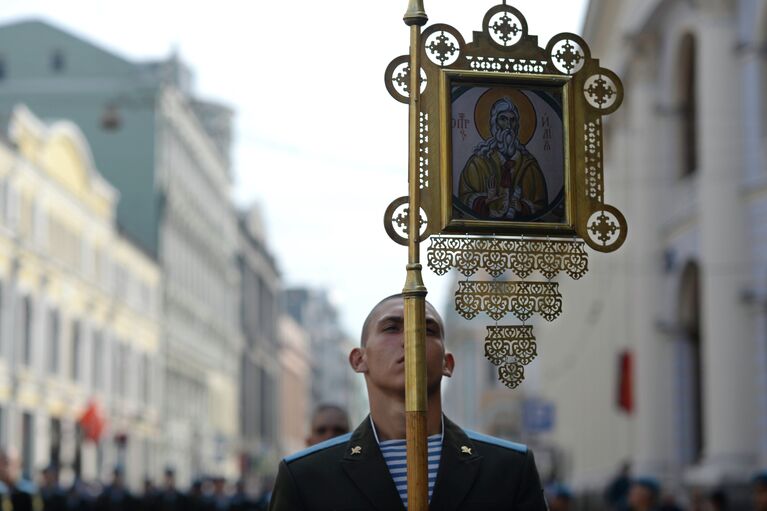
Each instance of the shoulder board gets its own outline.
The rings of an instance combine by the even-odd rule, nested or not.
[[[285,463],[289,463],[307,456],[314,453],[349,441],[351,437],[351,432],[343,435],[336,437],[330,439],[293,454],[284,458]]]
[[[469,438],[473,440],[498,446],[513,450],[522,453],[527,453],[528,449],[526,445],[505,440],[500,438],[494,437],[469,430],[465,430],[465,432]]]

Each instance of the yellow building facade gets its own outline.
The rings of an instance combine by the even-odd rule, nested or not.
[[[94,167],[89,145],[76,125],[66,121],[43,122],[22,105],[14,111],[6,136],[0,136],[0,443],[18,448],[26,477],[33,477],[48,464],[60,465],[64,480],[78,474],[87,480],[106,476],[116,464],[123,466],[130,485],[137,487],[145,475],[157,476],[161,462],[156,453],[161,452],[160,418],[162,377],[160,346],[160,295],[161,276],[157,263],[119,233],[114,216],[119,195]],[[105,418],[105,427],[98,442],[87,438],[80,420],[92,402]]]

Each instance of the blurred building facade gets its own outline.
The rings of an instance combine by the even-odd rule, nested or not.
[[[279,319],[280,345],[280,365],[281,373],[279,422],[281,435],[280,456],[284,456],[305,448],[310,426],[311,413],[310,398],[312,389],[310,348],[309,337],[306,331],[289,315],[283,314]]]
[[[298,287],[286,289],[284,299],[284,309],[309,335],[309,351],[311,355],[311,382],[310,405],[312,409],[321,403],[332,403],[346,408],[353,422],[362,418],[368,411],[363,378],[352,370],[348,361],[350,350],[358,344],[351,340],[343,331],[340,321],[338,310],[329,298],[326,290]]]
[[[557,426],[550,439],[568,453],[567,476],[579,489],[603,485],[624,460],[632,462],[634,474],[659,476],[669,487],[744,483],[757,468],[767,467],[767,231],[764,219],[767,214],[767,97],[767,61],[763,50],[767,41],[767,2],[755,1],[591,0],[584,33],[594,55],[623,78],[626,99],[622,108],[605,122],[606,201],[623,209],[630,226],[627,243],[617,254],[592,256],[590,274],[577,283],[562,282],[565,313],[557,322],[539,328],[542,392],[557,404]]]
[[[39,469],[50,464],[64,468],[64,476],[78,474],[88,479],[106,475],[115,464],[124,464],[128,481],[137,486],[146,474],[157,475],[161,467],[157,449],[162,445],[160,393],[154,391],[161,382],[160,325],[161,278],[157,262],[118,232],[115,216],[119,193],[99,174],[82,131],[69,121],[43,122],[21,105],[11,114],[8,138],[0,137],[0,338],[0,444],[19,447],[25,476],[34,477]],[[101,424],[82,420],[89,407],[104,420]]]
[[[281,426],[280,411],[280,378],[286,378],[284,371],[297,371],[300,367],[286,368],[281,365],[282,336],[278,321],[280,311],[281,283],[276,261],[269,250],[262,217],[258,208],[254,207],[240,215],[238,224],[240,244],[239,258],[241,291],[240,315],[245,344],[244,351],[241,361],[240,407],[243,467],[245,473],[259,472],[267,466],[270,470],[278,460],[280,435],[285,433]],[[306,400],[306,396],[297,395],[291,402],[296,406]],[[303,375],[296,374],[297,382]]]
[[[236,215],[228,193],[231,182],[229,150],[232,112],[228,108],[193,97],[191,73],[175,55],[161,62],[134,63],[44,22],[29,21],[0,26],[0,49],[3,71],[0,80],[0,115],[9,116],[12,106],[21,100],[45,118],[69,118],[81,128],[91,145],[96,164],[121,195],[116,214],[119,227],[158,261],[163,273],[162,298],[162,347],[164,362],[163,458],[176,469],[181,484],[202,473],[236,474],[239,439],[239,376],[242,339],[238,310],[239,288],[236,255],[238,241]]]

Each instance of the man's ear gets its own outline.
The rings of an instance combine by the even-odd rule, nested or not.
[[[449,352],[446,352],[444,357],[443,366],[442,372],[443,376],[450,377],[452,376],[455,365],[455,360],[453,354]]]
[[[355,372],[360,373],[366,373],[368,369],[364,348],[355,347],[350,353],[349,356],[349,361],[350,365]]]

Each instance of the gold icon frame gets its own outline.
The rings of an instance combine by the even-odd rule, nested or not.
[[[445,24],[434,24],[424,30],[419,47],[422,79],[419,107],[419,184],[422,196],[421,206],[425,224],[423,238],[434,235],[462,234],[570,238],[582,238],[592,249],[602,252],[613,252],[625,242],[628,223],[618,209],[604,202],[603,131],[602,118],[618,109],[623,100],[623,85],[615,73],[600,66],[583,39],[573,33],[562,33],[553,37],[545,48],[538,46],[538,37],[528,33],[528,26],[522,12],[504,3],[491,8],[484,17],[482,31],[475,31],[471,42],[467,43],[457,29]],[[453,204],[451,85],[455,81],[521,88],[561,87],[565,169],[564,184],[565,222],[559,223],[454,219]],[[408,85],[410,81],[409,57],[404,55],[394,59],[386,70],[386,87],[394,98],[406,104],[409,100]],[[386,228],[393,240],[403,244],[405,237],[392,235],[391,227]],[[387,216],[383,221],[390,227],[392,218]]]

